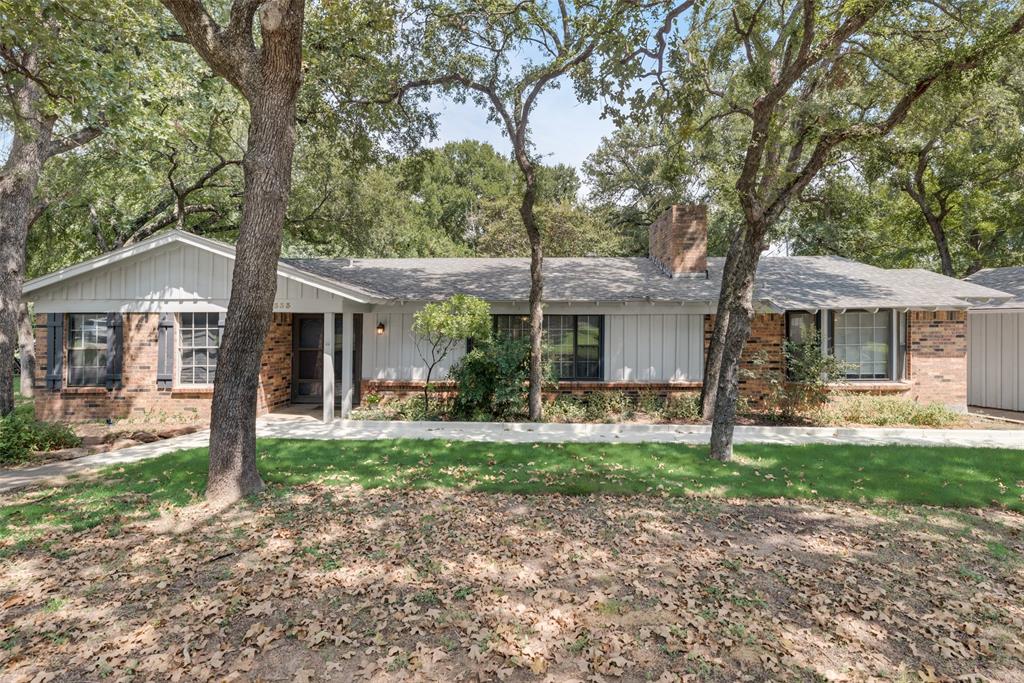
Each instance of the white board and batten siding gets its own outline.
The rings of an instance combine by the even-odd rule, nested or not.
[[[605,379],[611,382],[699,382],[703,377],[704,315],[692,314],[612,314],[604,317],[605,335],[604,349]]]
[[[604,314],[604,380],[610,382],[698,382],[702,380],[703,366],[704,323],[702,314],[616,314]],[[417,350],[417,338],[412,334],[413,311],[406,307],[392,309],[380,307],[364,316],[363,379],[399,381],[426,380],[427,364]],[[444,379],[452,366],[465,355],[465,344],[460,342],[435,370],[431,379]],[[384,334],[377,335],[377,325],[384,322]]]
[[[1024,309],[1014,309],[1006,310],[995,309],[968,312],[968,401],[970,405],[1014,411],[1024,411]]]
[[[426,379],[427,363],[419,353],[419,345],[422,344],[426,357],[430,357],[430,348],[412,333],[413,311],[408,307],[395,307],[394,309],[382,308],[364,315],[362,363],[364,379],[396,381],[421,381]],[[465,355],[467,345],[460,341],[434,370],[430,380],[439,380],[446,377],[451,366]],[[384,322],[384,334],[377,335],[377,327],[380,322]]]
[[[90,271],[41,290],[32,296],[36,311],[41,313],[86,312],[208,311],[225,311],[229,300],[234,261],[225,256],[187,244],[173,243],[113,264]],[[342,311],[343,298],[296,280],[278,276],[274,310],[284,312]]]

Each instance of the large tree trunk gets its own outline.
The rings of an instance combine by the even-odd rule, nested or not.
[[[19,315],[23,287],[27,234],[36,212],[35,195],[39,179],[50,145],[54,123],[53,119],[39,113],[39,101],[42,96],[41,88],[29,78],[14,93],[13,101],[17,119],[8,159],[0,172],[0,417],[14,410],[13,381],[19,334]],[[30,61],[28,68],[34,69],[34,61]]]
[[[721,367],[717,381],[718,386],[712,425],[711,448],[711,457],[725,462],[732,457],[732,442],[735,423],[742,355],[749,334],[754,313],[753,304],[753,294],[756,271],[761,252],[761,239],[756,236],[764,234],[760,225],[748,229],[741,248],[729,251],[735,262],[735,267],[727,267],[728,277],[723,277],[721,296],[729,301],[729,321],[722,349]]]
[[[296,88],[283,92],[268,87],[267,93],[250,101],[251,118],[247,148],[243,163],[245,192],[227,318],[219,354],[212,408],[207,500],[230,502],[262,490],[263,484],[256,467],[255,446],[255,423],[260,366],[264,343],[271,322],[284,220],[291,183],[291,169],[296,138],[295,121]]]
[[[724,288],[720,288],[720,294],[717,306],[715,324],[705,360],[704,379],[701,392],[701,411],[703,420],[713,420],[719,385],[718,381],[721,371],[726,335],[730,319],[731,303]],[[723,268],[723,282],[731,278],[731,271],[735,269],[739,250],[743,241],[743,224],[736,228]]]
[[[36,366],[34,330],[31,317],[26,303],[22,302],[19,309],[19,334],[20,356],[20,371],[21,375],[20,392],[23,398],[33,398]]]
[[[531,253],[530,271],[531,281],[529,298],[530,316],[530,340],[531,344],[528,399],[529,417],[530,421],[540,421],[543,416],[542,395],[543,371],[542,347],[543,333],[543,311],[542,307],[543,289],[542,263],[543,259],[541,234],[536,219],[534,208],[536,200],[536,179],[532,166],[523,170],[526,183],[520,209],[521,216],[529,238]]]

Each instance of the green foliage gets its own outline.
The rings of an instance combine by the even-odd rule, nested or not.
[[[527,382],[529,375],[530,344],[528,339],[514,339],[504,335],[489,342],[477,345],[449,371],[449,377],[456,382],[458,392],[453,405],[454,415],[476,419],[486,416],[498,420],[513,420],[522,418],[526,414],[527,402]]]
[[[20,410],[0,419],[0,463],[9,463],[22,461],[28,459],[34,451],[48,451],[74,447],[80,445],[81,441],[67,425],[37,421]]]
[[[490,337],[491,327],[490,306],[486,301],[470,295],[456,294],[440,302],[428,304],[414,314],[412,329],[414,334],[426,340],[457,341],[471,338],[485,343]]]
[[[586,422],[588,418],[587,404],[576,396],[568,395],[557,395],[553,400],[546,404],[543,413],[545,421],[557,423],[579,423]]]
[[[635,413],[635,406],[633,398],[627,393],[619,391],[606,391],[596,390],[586,395],[584,401],[586,422],[618,422],[632,419]]]
[[[429,413],[429,398],[432,387],[430,381],[434,370],[448,355],[455,346],[469,339],[479,340],[485,344],[490,337],[491,327],[490,305],[485,301],[469,295],[456,294],[440,302],[428,304],[414,314],[412,330],[417,339],[417,351],[427,365],[427,374],[423,392],[424,410]]]
[[[927,427],[948,427],[959,423],[962,417],[944,405],[937,403],[922,404],[910,399],[899,397],[850,394],[838,396],[811,413],[812,417],[816,423],[827,425],[916,426]]]
[[[848,365],[831,354],[822,354],[820,336],[815,333],[801,342],[785,341],[783,345],[783,371],[775,367],[765,352],[757,353],[752,360],[755,370],[743,372],[756,376],[768,385],[767,414],[768,418],[786,421],[808,416],[827,402],[836,383],[843,378]]]
[[[702,418],[700,406],[700,398],[699,393],[688,393],[670,397],[666,402],[664,409],[664,417],[668,420],[674,422],[681,422],[688,423],[699,422]]]
[[[824,405],[829,399],[831,387],[843,379],[848,368],[848,364],[831,354],[823,353],[820,335],[816,332],[799,342],[786,340],[783,345],[783,353],[787,376],[782,396],[784,412],[791,414],[800,414]]]

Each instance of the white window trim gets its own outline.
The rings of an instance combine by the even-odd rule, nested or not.
[[[192,391],[206,391],[214,389],[214,383],[210,382],[202,383],[186,383],[181,381],[182,360],[182,355],[184,348],[182,341],[182,330],[181,315],[184,313],[192,314],[203,313],[210,313],[202,311],[183,311],[175,314],[174,321],[175,327],[174,331],[175,337],[175,345],[173,357],[174,368],[173,369],[173,388]],[[219,351],[218,353],[218,365],[219,363]]]

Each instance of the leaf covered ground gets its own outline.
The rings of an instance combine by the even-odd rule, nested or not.
[[[465,680],[611,681],[616,680],[970,680],[1021,681],[1024,659],[1024,516],[1007,510],[965,510],[817,501],[712,499],[707,497],[526,495],[433,489],[403,490],[312,482],[274,486],[257,498],[217,513],[202,505],[164,506],[155,516],[109,516],[87,528],[55,523],[30,540],[7,538],[0,549],[0,681],[85,680]],[[54,490],[21,493],[17,502],[42,506]],[[123,504],[139,506],[149,494],[125,492]]]

